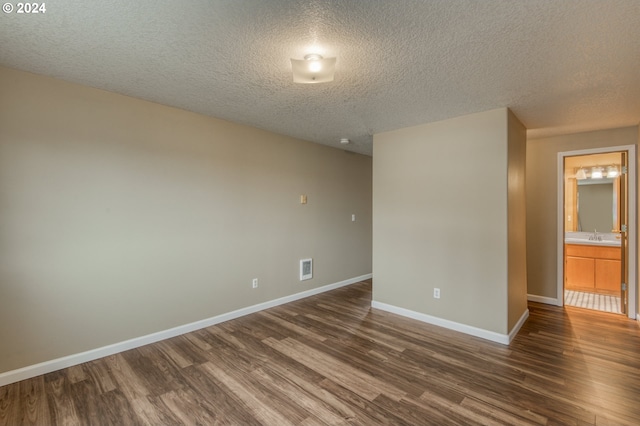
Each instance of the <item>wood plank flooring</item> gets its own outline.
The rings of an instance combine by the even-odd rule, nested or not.
[[[215,425],[375,425],[379,424],[444,425],[640,425],[640,330],[637,323],[618,315],[531,303],[528,321],[510,346],[500,345],[370,308],[371,282],[366,281],[177,337],[0,388],[0,425]]]

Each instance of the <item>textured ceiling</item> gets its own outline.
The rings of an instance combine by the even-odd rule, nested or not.
[[[0,13],[0,64],[116,92],[340,148],[339,139],[345,137],[353,141],[346,149],[367,154],[372,153],[372,134],[505,106],[511,108],[534,136],[631,125],[640,123],[640,0],[545,0],[453,0],[431,1],[317,0],[103,1],[57,0],[46,3],[46,13],[37,15]],[[301,58],[309,52],[337,58],[335,82],[301,86],[292,82],[290,58]]]

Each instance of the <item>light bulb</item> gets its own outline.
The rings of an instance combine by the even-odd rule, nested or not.
[[[603,178],[603,173],[602,168],[598,167],[593,167],[592,169],[591,178],[594,179],[599,179]]]
[[[316,60],[312,60],[309,64],[309,71],[314,72],[319,72],[322,68],[322,64],[320,61]]]

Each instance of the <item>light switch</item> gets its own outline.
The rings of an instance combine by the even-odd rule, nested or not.
[[[351,218],[352,222],[355,222],[356,220],[356,215],[354,214],[352,214]]]
[[[305,195],[301,195],[300,198],[300,204],[307,204],[307,196]]]

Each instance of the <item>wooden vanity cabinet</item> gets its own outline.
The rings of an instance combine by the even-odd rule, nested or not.
[[[587,258],[572,256],[566,256],[565,265],[565,288],[573,290],[581,289],[591,291],[595,291],[595,263],[593,258]]]
[[[565,244],[565,288],[571,290],[584,291],[616,295],[620,294],[621,276],[621,252],[620,247],[599,246],[572,244]]]

